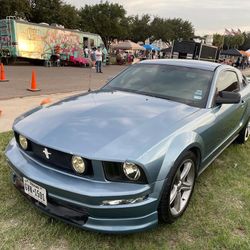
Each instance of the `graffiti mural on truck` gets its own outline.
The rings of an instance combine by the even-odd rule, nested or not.
[[[18,23],[16,27],[17,31],[16,32],[17,36],[18,48],[17,52],[19,57],[33,58],[38,59],[45,59],[58,52],[58,47],[60,47],[60,54],[64,54],[67,58],[71,55],[78,57],[83,57],[83,48],[82,37],[80,33],[72,31],[64,30],[48,27],[31,25],[29,24]],[[54,50],[57,48],[57,51]]]
[[[55,48],[59,46],[60,48],[60,54],[63,54],[69,56],[69,55],[73,55],[76,57],[82,57],[84,56],[83,49],[83,44],[81,40],[81,37],[77,34],[69,31],[55,30],[49,30],[47,34],[46,33],[45,41],[46,45],[51,51],[55,50]],[[45,52],[47,48],[45,46]]]

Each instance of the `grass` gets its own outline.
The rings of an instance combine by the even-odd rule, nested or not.
[[[6,146],[12,136],[12,132],[0,134],[0,229],[0,249],[132,249],[226,249],[250,249],[250,142],[246,145],[232,145],[198,178],[193,197],[189,206],[182,218],[172,225],[160,225],[154,229],[149,231],[130,235],[107,235],[90,232],[82,230],[53,219],[43,214],[26,201],[22,196],[12,185],[10,179],[10,171],[8,167],[3,153]]]

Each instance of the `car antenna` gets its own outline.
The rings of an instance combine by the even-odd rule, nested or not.
[[[93,67],[89,66],[89,87],[88,85],[89,89],[88,87],[88,92],[91,92],[91,88],[92,76],[92,68]]]

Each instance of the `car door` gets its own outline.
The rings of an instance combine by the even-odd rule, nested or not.
[[[244,99],[241,99],[240,103],[234,104],[216,104],[215,102],[212,108],[212,112],[215,116],[215,121],[212,129],[214,132],[215,137],[214,140],[214,150],[220,149],[221,146],[224,146],[225,143],[230,142],[234,135],[236,135],[241,125],[242,118],[246,109],[246,103]],[[222,91],[238,92],[241,93],[240,84],[239,78],[236,72],[232,70],[223,70],[219,75],[217,79],[216,86],[216,90],[215,97]]]

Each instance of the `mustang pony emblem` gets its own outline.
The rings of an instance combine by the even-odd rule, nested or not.
[[[47,159],[51,159],[50,158],[51,153],[49,152],[47,148],[46,147],[43,151],[43,152],[45,155]]]

